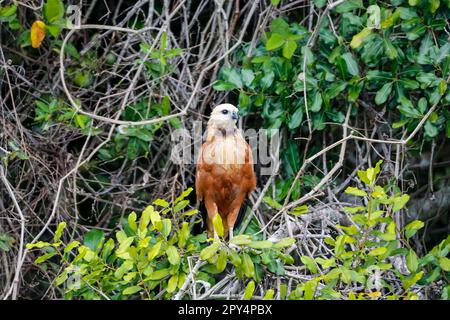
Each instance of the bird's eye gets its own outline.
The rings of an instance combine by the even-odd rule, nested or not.
[[[223,115],[224,114],[228,114],[228,110],[222,110]]]

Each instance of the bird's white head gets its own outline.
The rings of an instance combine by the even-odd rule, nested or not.
[[[235,128],[237,122],[239,118],[238,113],[238,108],[231,104],[220,104],[213,108],[210,118],[207,125],[220,129],[228,129]]]

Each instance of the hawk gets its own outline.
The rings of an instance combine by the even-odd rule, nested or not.
[[[207,213],[207,225],[208,235],[217,237],[213,227],[213,219],[217,212],[221,216],[225,234],[229,234],[229,241],[233,236],[233,228],[238,217],[241,206],[244,201],[256,187],[256,179],[253,167],[253,159],[251,149],[236,126],[238,118],[238,110],[233,104],[220,104],[213,109],[207,127],[207,137],[200,150],[197,163],[196,180],[196,191],[198,201],[204,201]]]

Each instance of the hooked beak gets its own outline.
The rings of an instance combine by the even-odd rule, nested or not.
[[[236,121],[239,119],[239,115],[235,112],[233,112],[232,115],[232,119]]]

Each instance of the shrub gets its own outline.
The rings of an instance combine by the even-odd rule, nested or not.
[[[85,299],[131,299],[135,298],[156,299],[169,299],[180,290],[187,281],[187,277],[192,271],[193,265],[197,263],[200,268],[194,278],[214,285],[215,275],[223,273],[228,266],[230,272],[234,272],[239,279],[253,279],[260,282],[266,273],[284,275],[284,263],[293,263],[293,258],[288,254],[283,253],[283,248],[290,246],[296,241],[290,237],[276,242],[253,240],[253,236],[244,234],[235,236],[231,242],[235,247],[231,248],[227,243],[217,239],[208,239],[213,242],[209,244],[205,234],[191,235],[189,224],[185,219],[197,213],[197,210],[185,210],[189,202],[185,199],[193,189],[189,189],[184,192],[171,204],[159,198],[145,209],[138,220],[135,212],[131,213],[122,223],[122,230],[115,233],[115,238],[105,236],[104,231],[93,229],[85,235],[83,245],[78,240],[65,244],[60,240],[66,225],[65,221],[59,224],[52,243],[40,242],[27,245],[29,249],[38,248],[46,252],[35,260],[36,264],[46,263],[57,270],[63,270],[55,279],[56,286],[64,285],[65,298],[70,299],[78,298]],[[223,237],[223,228],[218,214],[214,222],[218,235]]]

